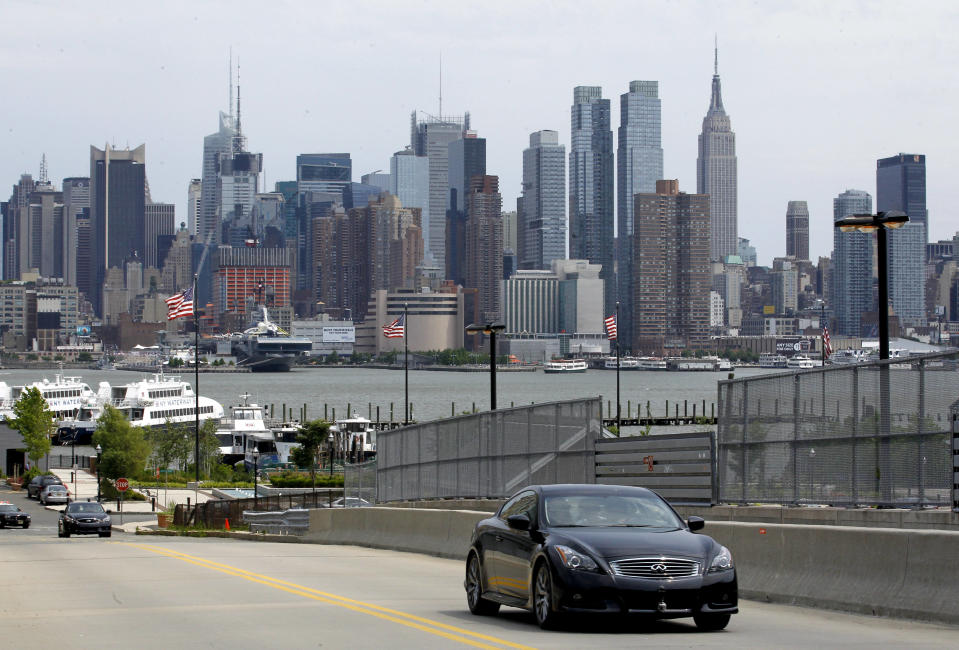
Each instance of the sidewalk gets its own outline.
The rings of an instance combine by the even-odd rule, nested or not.
[[[213,499],[211,494],[202,490],[171,489],[165,490],[161,482],[158,491],[155,486],[148,489],[137,490],[148,498],[144,501],[124,500],[122,508],[124,513],[154,513],[151,498],[157,497],[156,511],[162,511],[168,503],[185,504],[189,498],[190,503],[205,502]],[[59,477],[70,492],[71,499],[81,501],[96,500],[97,492],[97,482],[96,475],[84,470],[77,470],[74,475],[74,470],[66,469],[52,469],[51,472]],[[46,507],[50,510],[62,510],[64,506],[59,505]],[[116,509],[116,501],[110,501],[112,508]],[[105,507],[111,506],[104,502]]]

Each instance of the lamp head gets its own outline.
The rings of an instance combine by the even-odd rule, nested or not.
[[[102,453],[102,448],[100,444],[97,444],[95,450],[98,455]]]

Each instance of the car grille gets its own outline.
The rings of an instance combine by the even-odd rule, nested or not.
[[[80,523],[98,523],[99,521],[98,519],[94,518],[84,518],[76,520]]]
[[[653,558],[633,558],[614,561],[610,563],[614,574],[620,576],[659,579],[670,579],[696,576],[700,574],[700,563],[696,561],[678,558],[651,557]]]

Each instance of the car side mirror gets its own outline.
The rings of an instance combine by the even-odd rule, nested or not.
[[[112,510],[110,509],[106,509],[106,513],[108,514],[112,514]]]
[[[703,529],[705,525],[705,521],[703,518],[696,516],[690,516],[688,519],[687,524],[690,531],[697,531]]]
[[[530,518],[525,514],[515,514],[507,517],[507,524],[511,529],[522,530],[529,530],[530,526]]]

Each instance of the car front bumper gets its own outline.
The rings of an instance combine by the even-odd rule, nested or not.
[[[109,532],[111,529],[111,520],[98,520],[94,522],[84,521],[64,522],[65,531],[74,534],[92,534],[104,532]]]
[[[30,518],[27,516],[22,516],[18,517],[4,517],[0,522],[5,526],[22,526],[30,523]]]
[[[554,570],[554,601],[560,611],[600,613],[604,612],[648,615],[660,618],[681,618],[703,613],[730,614],[738,612],[738,587],[735,569],[686,578],[660,579],[625,577],[596,572],[560,568]]]

